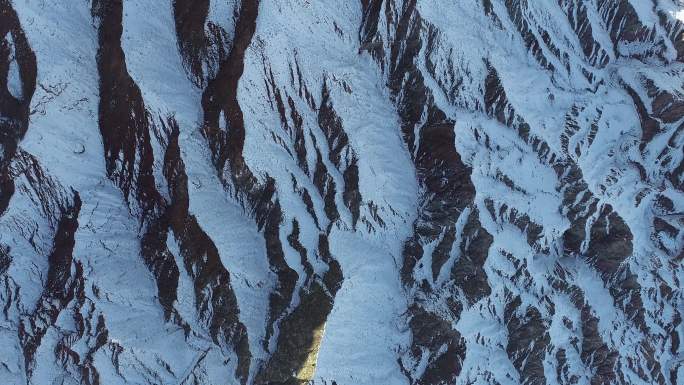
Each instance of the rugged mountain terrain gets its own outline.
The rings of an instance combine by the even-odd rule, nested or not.
[[[418,384],[683,384],[684,351],[681,342],[684,299],[684,4],[675,0],[0,0],[0,382],[7,384],[66,385],[155,384]]]

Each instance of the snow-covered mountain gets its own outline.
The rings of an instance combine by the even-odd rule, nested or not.
[[[10,385],[211,384],[422,385],[457,384],[684,384],[684,324],[684,2],[675,0],[0,0],[0,383]]]

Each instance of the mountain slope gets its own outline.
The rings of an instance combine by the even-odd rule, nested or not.
[[[0,376],[10,384],[667,384],[683,382],[681,330],[684,221],[684,5],[675,0],[452,0],[270,1],[248,0],[124,0],[56,1],[0,0],[0,305]]]

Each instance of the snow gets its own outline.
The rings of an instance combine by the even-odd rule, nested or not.
[[[174,116],[180,127],[179,144],[186,169],[190,199],[190,213],[195,216],[201,227],[214,242],[223,263],[229,272],[240,310],[240,320],[246,326],[250,343],[250,350],[257,360],[264,358],[262,342],[265,332],[268,309],[268,297],[273,288],[274,274],[269,270],[264,241],[255,224],[237,202],[233,201],[216,176],[205,141],[199,133],[201,118],[201,92],[187,79],[177,47],[171,3],[159,2],[153,6],[143,1],[125,1],[124,6],[124,30],[122,41],[129,73],[141,89],[147,108],[163,116]],[[163,154],[156,153],[154,158],[163,158]],[[161,61],[149,60],[150,55]]]
[[[101,140],[97,122],[98,78],[96,62],[97,36],[88,7],[78,3],[56,1],[28,2],[16,8],[38,60],[38,82],[47,86],[64,82],[64,91],[45,106],[46,113],[32,116],[31,126],[21,147],[39,158],[45,168],[62,183],[80,192],[83,202],[73,257],[84,264],[87,297],[95,302],[96,311],[104,315],[111,344],[117,343],[125,347],[120,359],[122,374],[112,367],[112,359],[103,352],[97,354],[95,358],[103,383],[113,384],[128,381],[143,381],[143,371],[153,369],[159,373],[166,372],[159,364],[165,361],[175,368],[182,368],[192,364],[195,350],[207,349],[207,342],[186,340],[181,330],[170,330],[158,305],[156,284],[140,255],[137,219],[131,216],[120,192],[106,177]],[[38,352],[38,365],[34,379],[38,383],[50,383],[50,376],[57,371],[49,365],[53,353],[49,338]],[[158,78],[144,83],[168,89],[170,85]],[[73,143],[82,143],[85,150],[81,155],[73,150]],[[39,87],[33,100],[40,100],[42,91]],[[212,362],[216,363],[216,353],[210,353]],[[142,45],[143,50],[155,47]],[[55,38],[63,43],[54,44]],[[96,288],[100,295],[93,294]]]
[[[651,111],[648,83],[681,99],[682,65],[672,62],[654,63],[616,56],[602,16],[591,6],[586,13],[594,39],[606,50],[610,63],[603,69],[590,65],[561,5],[526,2],[524,15],[539,42],[545,30],[560,51],[561,60],[543,43],[541,49],[557,70],[546,70],[531,55],[501,1],[493,3],[499,22],[484,14],[481,2],[418,1],[420,17],[439,31],[430,58],[425,43],[416,63],[437,106],[455,121],[455,148],[471,172],[477,196],[456,221],[457,245],[466,219],[476,208],[483,228],[494,238],[484,268],[492,293],[466,308],[451,324],[461,335],[468,350],[457,383],[519,384],[521,378],[506,350],[508,338],[503,309],[512,296],[521,296],[522,308],[536,307],[547,326],[550,341],[543,364],[548,383],[556,383],[556,352],[565,349],[568,375],[588,384],[592,368],[582,358],[581,311],[567,293],[553,286],[559,268],[566,272],[565,284],[579,288],[592,315],[598,318],[598,334],[608,347],[616,351],[627,382],[647,383],[626,367],[643,359],[642,342],[649,341],[666,371],[681,360],[682,351],[671,352],[667,328],[681,307],[678,290],[670,300],[659,288],[665,283],[676,290],[684,275],[671,259],[682,247],[684,236],[654,235],[655,203],[659,193],[672,199],[675,213],[684,209],[684,195],[672,185],[663,158],[676,165],[684,156],[676,133],[683,120],[661,124],[662,132],[640,150],[641,126],[633,101],[623,86],[630,85]],[[255,36],[245,56],[245,70],[237,88],[246,128],[244,155],[247,165],[261,181],[273,177],[284,216],[279,231],[287,264],[300,275],[291,309],[306,278],[299,254],[286,242],[296,219],[300,228],[299,240],[319,277],[328,267],[317,256],[319,234],[329,229],[330,252],[341,265],[344,278],[322,332],[322,341],[310,357],[317,361],[313,384],[409,384],[398,363],[411,345],[406,313],[417,288],[403,288],[399,276],[404,242],[411,236],[421,194],[414,166],[400,132],[400,122],[383,73],[368,53],[359,53],[360,4],[354,2],[281,0],[261,3]],[[19,149],[33,155],[57,186],[78,191],[83,201],[73,258],[84,266],[84,291],[92,306],[80,311],[106,319],[108,342],[93,358],[103,383],[228,383],[237,358],[213,345],[196,314],[193,282],[184,268],[178,242],[171,231],[165,241],[181,270],[175,309],[193,328],[190,337],[163,316],[154,278],[140,256],[140,220],[127,208],[121,193],[106,176],[98,118],[97,29],[87,3],[52,0],[13,2],[38,61],[38,85],[31,107],[35,112]],[[122,43],[129,74],[138,85],[154,122],[172,117],[179,123],[181,153],[188,177],[189,211],[215,244],[231,280],[252,352],[251,379],[270,353],[263,347],[271,293],[277,280],[267,261],[264,237],[248,210],[233,198],[216,175],[205,138],[201,134],[201,91],[187,78],[178,49],[171,1],[125,0]],[[582,256],[568,256],[563,250],[563,233],[570,227],[563,186],[554,164],[517,134],[482,111],[486,61],[496,69],[510,105],[555,156],[577,166],[587,186],[574,203],[593,195],[599,208],[609,203],[632,230],[634,250],[625,263],[640,285],[646,328],[638,328],[611,293],[611,287]],[[0,240],[15,256],[6,274],[21,286],[17,304],[0,323],[0,373],[9,384],[28,383],[16,330],[19,318],[33,310],[42,291],[55,229],[51,213],[38,207],[27,176],[16,175],[17,191],[0,219]],[[330,225],[316,187],[293,155],[294,137],[282,127],[278,111],[271,107],[263,73],[271,70],[285,103],[287,123],[292,127],[288,97],[301,117],[309,171],[317,165],[314,141],[336,186],[335,201],[341,217]],[[48,331],[38,351],[32,384],[52,383],[56,372],[71,380],[53,358],[56,344],[75,329],[74,319],[65,311]],[[324,83],[350,142],[339,169],[330,160],[325,134],[318,125],[318,108]],[[448,273],[462,256],[455,246],[434,283],[428,263],[413,273],[437,289],[424,306],[438,310],[446,298],[439,289],[454,286]],[[355,226],[343,199],[345,165],[353,153],[358,159],[361,220]],[[681,2],[659,0],[655,6],[630,0],[644,25],[659,24],[654,10],[662,10],[684,22]],[[236,1],[211,1],[208,21],[224,27],[231,38]],[[504,205],[542,227],[540,239],[530,246],[525,232],[504,218]],[[15,57],[10,57],[7,89],[16,98],[22,98],[23,83]],[[167,197],[163,171],[164,143],[153,141],[157,187]],[[292,183],[311,192],[319,229]],[[299,95],[297,65],[317,107]],[[86,337],[71,346],[82,355],[89,351]],[[647,46],[621,46],[619,54],[642,52]],[[578,130],[565,130],[574,107]],[[394,27],[382,16],[378,30],[383,34]],[[422,246],[428,256],[442,237]],[[419,373],[428,366],[426,353],[416,367]],[[664,58],[672,58],[673,46],[667,42]],[[585,228],[590,229],[598,214],[593,212]],[[120,347],[118,369],[112,353]],[[633,164],[645,166],[646,179]],[[447,92],[459,80],[457,94]],[[589,71],[595,78],[589,82],[582,72]],[[374,206],[383,222],[372,218]],[[229,130],[221,113],[221,129]],[[11,33],[4,38],[13,46]]]
[[[8,32],[4,38],[8,45],[10,54],[9,61],[9,67],[6,82],[7,80],[7,88],[11,95],[20,101],[23,97],[23,85],[16,57],[16,53],[12,36],[11,32]]]
[[[277,7],[261,7],[255,37],[245,59],[245,71],[239,86],[238,97],[244,113],[246,125],[245,156],[250,168],[258,174],[267,173],[276,180],[286,225],[295,217],[300,223],[302,244],[309,250],[315,249],[317,236],[315,228],[298,195],[291,192],[291,175],[295,176],[299,185],[307,188],[312,194],[319,220],[325,217],[322,200],[311,181],[281,146],[270,139],[272,131],[287,143],[292,141],[281,128],[277,111],[271,110],[263,80],[263,59],[267,58],[267,70],[272,70],[284,98],[290,95],[303,119],[310,170],[315,166],[313,143],[308,139],[309,133],[315,137],[323,159],[337,186],[336,204],[342,218],[329,235],[330,252],[340,263],[345,278],[325,327],[314,378],[315,382],[335,380],[339,384],[405,384],[407,380],[401,373],[397,364],[397,354],[410,342],[406,330],[401,327],[407,306],[398,273],[403,242],[409,235],[416,207],[415,203],[418,190],[410,157],[400,136],[399,121],[376,65],[367,55],[358,55],[356,35],[361,16],[358,6],[325,1],[306,3],[286,0]],[[327,142],[317,123],[317,111],[312,111],[298,95],[295,64],[299,66],[307,88],[319,104],[324,80],[330,91],[333,107],[341,119],[352,149],[358,156],[360,190],[363,200],[360,216],[372,221],[367,203],[378,204],[386,229],[373,222],[374,230],[369,231],[359,222],[356,233],[352,231],[351,218],[341,198],[344,182],[341,174],[328,159]],[[316,19],[320,21],[304,28],[294,20]],[[292,267],[300,271],[296,255],[287,257]],[[295,73],[295,86],[290,86],[290,65]],[[334,15],[329,12],[332,6],[338,10]],[[352,92],[345,91],[343,81]],[[286,255],[294,252],[286,247]],[[287,231],[281,231],[281,240]]]
[[[339,258],[345,279],[335,299],[335,305],[327,321],[325,334],[319,354],[315,380],[334,380],[339,384],[408,384],[407,380],[398,369],[396,361],[398,352],[405,348],[410,341],[402,316],[406,311],[406,304],[396,272],[398,268],[394,259],[399,256],[398,247],[393,250],[385,250],[372,243],[342,231],[335,231],[331,236],[331,253]]]

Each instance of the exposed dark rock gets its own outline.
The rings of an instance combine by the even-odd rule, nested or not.
[[[48,257],[48,268],[46,280],[43,292],[33,312],[22,320],[19,325],[19,338],[24,355],[26,376],[30,378],[35,364],[35,353],[48,329],[54,325],[60,313],[78,295],[79,285],[82,291],[83,270],[79,263],[73,261],[73,250],[75,242],[75,235],[79,225],[78,218],[81,207],[81,201],[78,193],[74,191],[72,201],[68,206],[61,208],[61,215],[54,236],[52,249]]]
[[[186,69],[191,80],[198,86],[205,85],[207,80],[214,76],[220,64],[228,55],[231,43],[229,34],[219,25],[207,20],[209,11],[210,0],[191,1],[185,0],[173,0],[173,7],[174,17],[179,49],[183,58]]]
[[[544,31],[546,38],[544,42],[540,42],[530,28],[529,24],[526,19],[527,1],[511,0],[505,0],[506,9],[510,18],[516,26],[525,43],[526,47],[541,66],[549,71],[554,71],[555,67],[545,56],[542,47],[542,43],[545,43],[547,50],[553,51],[557,57],[561,55],[552,44],[548,37],[548,33]]]
[[[403,138],[415,164],[419,183],[425,190],[418,216],[413,228],[414,233],[404,244],[401,272],[402,282],[409,287],[420,283],[419,292],[430,292],[430,287],[426,282],[416,283],[413,277],[413,271],[424,263],[431,263],[433,279],[437,277],[442,266],[447,259],[454,240],[453,232],[460,215],[466,210],[471,210],[461,235],[460,257],[453,267],[451,275],[456,286],[462,290],[469,305],[489,294],[490,290],[483,267],[492,238],[480,224],[477,210],[473,206],[475,190],[470,177],[471,170],[464,164],[454,146],[455,139],[454,124],[435,104],[430,91],[425,87],[423,76],[415,64],[423,43],[420,36],[423,22],[415,7],[415,1],[407,1],[398,11],[397,16],[387,20],[391,27],[392,41],[387,62],[389,87],[393,94],[401,122]],[[430,354],[428,366],[419,378],[412,378],[411,370],[406,363],[402,364],[409,379],[415,383],[428,384],[453,382],[460,371],[460,362],[465,355],[465,346],[459,341],[460,335],[448,325],[449,321],[438,315],[423,311],[415,304],[410,325],[413,337],[411,359],[417,362],[423,354]],[[362,46],[372,41],[382,41],[376,22],[366,19],[377,10],[368,8],[362,29],[366,33],[362,39]],[[425,257],[423,245],[437,240],[441,234],[445,234],[433,253],[431,262],[423,261]],[[448,338],[450,342],[428,343],[424,339],[435,333],[437,339]],[[440,329],[448,328],[450,337],[440,337]],[[385,56],[373,55],[384,64]],[[429,44],[426,56],[433,50]],[[388,16],[391,6],[386,2]],[[446,354],[441,348],[446,343]],[[422,349],[427,349],[427,353],[421,353]]]
[[[667,0],[645,5],[635,0],[485,0],[436,9],[424,0],[365,0],[331,9],[312,1],[262,2],[255,0],[174,0],[142,18],[156,33],[151,40],[136,25],[147,8],[120,0],[98,0],[66,5],[0,0],[0,341],[0,376],[8,382],[102,385],[120,383],[364,384],[370,381],[416,385],[518,382],[522,384],[675,384],[681,381],[681,293],[684,215],[684,106],[681,88],[684,30],[677,3]],[[120,257],[144,262],[141,289],[115,287],[136,263],[116,267]],[[131,237],[109,249],[108,226]],[[103,152],[92,148],[92,118],[97,120]],[[166,76],[177,70],[191,82],[157,78],[156,62]],[[227,242],[210,237],[225,222]],[[354,103],[363,104],[369,116],[355,116]],[[393,184],[414,177],[416,185],[405,188]],[[386,186],[362,179],[381,174]],[[327,342],[325,358],[317,362],[319,349]],[[335,301],[346,275],[343,301]],[[129,305],[133,318],[116,313]],[[339,338],[350,333],[370,341]],[[371,313],[357,317],[356,304]],[[327,321],[334,310],[337,331]],[[82,17],[90,3],[92,21]],[[210,218],[228,212],[237,218]]]
[[[641,122],[642,134],[642,140],[641,149],[643,150],[648,143],[653,139],[655,135],[661,132],[661,128],[659,122],[651,117],[643,102],[635,90],[625,84],[626,90],[632,99]]]
[[[327,217],[331,223],[336,221],[339,217],[339,213],[335,202],[336,184],[334,180],[328,171],[328,169],[323,160],[320,150],[316,147],[316,166],[313,177],[313,181],[321,197],[323,196],[325,212]]]
[[[171,203],[168,208],[169,226],[179,244],[181,254],[187,274],[193,278],[197,308],[200,319],[207,324],[213,341],[220,346],[226,344],[233,347],[238,357],[238,362],[235,375],[245,384],[248,379],[251,355],[249,348],[246,327],[240,322],[238,305],[230,281],[229,273],[223,265],[216,247],[207,234],[202,230],[194,216],[190,214],[187,180],[178,142],[178,126],[171,120],[171,134],[164,161],[164,175],[168,182]]]
[[[582,333],[581,358],[584,363],[592,368],[591,384],[602,384],[614,382],[617,376],[616,371],[618,352],[609,349],[601,337],[598,328],[598,319],[592,313],[588,305],[581,306],[581,327]]]
[[[453,383],[458,377],[462,368],[462,364],[466,354],[466,346],[458,331],[454,330],[448,321],[437,315],[429,312],[417,305],[413,305],[409,310],[411,315],[409,323],[412,333],[411,355],[415,358],[417,362],[423,359],[423,355],[427,353],[427,368],[415,378],[410,378],[411,382],[419,385]]]
[[[605,23],[614,46],[614,50],[617,56],[621,54],[620,45],[626,43],[647,42],[654,38],[654,27],[649,27],[642,24],[636,11],[630,2],[626,0],[600,0],[596,4],[599,12]],[[653,42],[653,46],[646,48],[642,48],[646,51],[628,54],[640,58],[651,55],[660,54],[663,47],[662,42]]]
[[[506,305],[504,319],[508,332],[508,343],[506,349],[508,355],[519,374],[522,384],[547,384],[543,362],[545,358],[546,349],[550,342],[550,337],[548,333],[548,326],[543,320],[539,310],[531,306],[523,307],[521,299],[519,295]]]
[[[99,31],[100,47],[98,54],[98,67],[100,75],[100,104],[99,119],[109,177],[121,188],[131,207],[139,206],[142,212],[141,223],[148,225],[141,240],[142,253],[146,264],[155,275],[160,302],[168,319],[172,316],[188,332],[188,327],[177,315],[172,308],[176,295],[179,273],[174,257],[166,246],[167,237],[174,236],[178,242],[185,269],[193,279],[198,317],[205,323],[214,342],[222,347],[227,345],[233,347],[238,355],[237,376],[243,383],[247,381],[251,356],[248,345],[246,330],[239,320],[236,298],[231,288],[229,274],[221,262],[216,247],[189,212],[187,181],[178,143],[179,128],[173,119],[159,122],[167,138],[163,172],[169,187],[170,202],[166,202],[157,189],[152,169],[154,160],[150,133],[153,123],[146,109],[139,88],[127,73],[124,55],[120,46],[122,9],[121,1],[103,3],[95,1],[92,12],[100,21]]]
[[[433,251],[432,258],[432,272],[433,280],[437,280],[443,265],[449,258],[452,251],[456,235],[456,229],[452,226],[450,226],[445,229],[444,235]]]
[[[336,167],[340,167],[343,154],[343,151],[348,150],[349,140],[343,128],[341,119],[337,115],[332,104],[326,80],[324,83],[322,93],[322,98],[318,112],[318,123],[325,135],[328,143],[329,159]],[[348,157],[346,153],[344,158]]]
[[[610,205],[605,205],[591,227],[590,234],[590,239],[587,253],[594,266],[604,275],[611,275],[616,273],[621,263],[632,254],[632,241],[633,237],[629,228],[619,215],[614,211]]]
[[[483,267],[488,255],[490,247],[493,241],[493,237],[482,227],[478,217],[479,215],[478,210],[473,208],[462,231],[460,248],[461,256],[453,268],[451,274],[459,288],[463,291],[469,304],[472,304],[491,293],[491,289],[488,282],[486,274]]]
[[[99,46],[97,58],[100,88],[99,117],[99,126],[103,141],[107,174],[122,191],[128,203],[132,205],[133,193],[137,199],[144,214],[155,210],[161,199],[155,188],[152,172],[153,155],[148,124],[148,114],[145,108],[140,90],[128,73],[124,53],[121,46],[123,4],[120,0],[109,1],[93,0],[92,13],[98,22]]]
[[[345,184],[343,194],[343,199],[346,206],[348,207],[352,214],[352,225],[355,227],[360,215],[360,208],[362,201],[362,197],[359,188],[359,174],[356,157],[352,157],[351,162],[345,170],[343,175]]]
[[[602,68],[606,66],[609,60],[608,54],[602,46],[594,39],[592,23],[588,15],[589,10],[587,4],[583,1],[578,1],[570,0],[565,2],[568,9],[567,14],[568,20],[578,37],[581,44],[584,55],[592,65]]]
[[[1,0],[0,5],[0,75],[0,145],[2,153],[0,153],[0,215],[4,213],[14,192],[15,186],[9,170],[10,164],[17,150],[18,143],[23,137],[28,129],[30,109],[30,105],[36,86],[36,77],[37,69],[36,58],[28,42],[10,0]],[[11,61],[16,61],[21,82],[21,95],[13,95],[9,89],[7,82]]]

